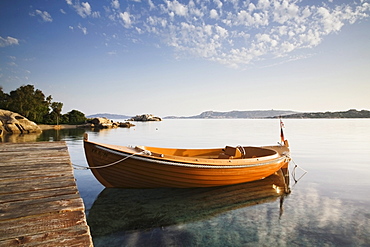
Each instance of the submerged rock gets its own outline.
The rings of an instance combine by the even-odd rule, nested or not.
[[[11,111],[0,109],[0,135],[5,134],[22,134],[33,133],[42,132],[39,126],[35,123],[31,121],[17,113]]]

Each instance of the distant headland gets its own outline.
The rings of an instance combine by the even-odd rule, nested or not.
[[[132,116],[116,114],[108,113],[96,113],[98,114],[94,114],[86,116],[88,118],[100,118],[104,117],[110,119],[128,119],[132,118]]]
[[[316,118],[370,118],[370,111],[366,110],[363,110],[359,111],[355,109],[351,109],[347,111],[329,112],[320,112],[302,113],[298,113],[282,116],[282,118],[293,118],[297,119]]]
[[[224,112],[210,111],[206,111],[198,115],[186,117],[180,117],[172,116],[164,117],[164,119],[229,119],[246,118],[251,119],[268,118],[272,117],[289,115],[297,113],[297,112],[292,111],[280,110],[254,110],[252,111],[234,111]]]
[[[279,118],[277,117],[286,118],[298,119],[319,118],[370,118],[370,111],[366,110],[361,110],[351,109],[347,111],[329,112],[299,112],[287,110],[263,110],[241,111],[230,111],[226,112],[210,111],[205,111],[198,115],[190,116],[167,116],[162,119],[256,119]],[[111,119],[131,119],[132,116],[123,115],[107,113],[101,113],[87,116],[88,118],[101,117],[105,117]]]

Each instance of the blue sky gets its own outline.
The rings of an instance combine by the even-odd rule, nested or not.
[[[53,96],[53,101],[64,102],[63,113],[76,109],[88,114],[105,112],[132,115],[150,113],[163,117],[170,115],[183,116],[196,115],[204,111],[258,110],[279,109],[302,111],[335,111],[352,109],[370,109],[370,2],[363,0],[335,0],[323,1],[291,0],[259,0],[255,1],[217,0],[159,0],[118,0],[54,1],[42,0],[26,1],[2,0],[0,4],[0,85],[6,93],[23,85],[31,84],[45,93]]]

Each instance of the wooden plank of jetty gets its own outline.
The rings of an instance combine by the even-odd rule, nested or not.
[[[86,222],[83,202],[78,192],[67,147],[65,142],[36,142],[32,143],[0,143],[0,246],[93,246],[89,228]]]

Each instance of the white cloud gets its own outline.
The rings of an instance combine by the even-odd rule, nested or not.
[[[159,2],[147,0],[148,8],[143,10],[144,3],[138,5],[134,3],[128,6],[125,12],[115,11],[119,6],[118,0],[112,0],[109,9],[109,18],[113,21],[120,20],[125,28],[134,28],[136,35],[154,35],[165,45],[174,47],[176,51],[182,54],[188,54],[235,67],[243,67],[255,61],[277,57],[286,57],[290,53],[303,48],[311,48],[319,45],[327,35],[338,32],[346,25],[352,24],[361,19],[368,18],[370,6],[367,2],[338,4],[334,1],[330,3],[313,3],[301,0],[262,0],[241,2],[236,0],[223,1],[219,0],[210,0],[206,1],[194,0],[187,1],[167,0]],[[130,40],[136,40],[130,33]]]
[[[10,66],[17,67],[18,65],[14,62],[9,62],[8,65]]]
[[[203,28],[204,31],[206,35],[211,36],[213,32],[212,30],[212,26],[210,25],[205,25]]]
[[[124,27],[129,28],[130,28],[132,23],[131,21],[131,17],[129,13],[127,12],[123,12],[125,13],[121,13],[119,14],[121,19],[122,19]]]
[[[280,46],[281,51],[281,55],[279,56],[282,56],[282,54],[285,54],[290,52],[294,50],[295,48],[296,50],[296,46],[294,44],[287,41],[284,41]]]
[[[100,16],[100,12],[99,11],[96,11],[92,12],[91,16],[94,18],[99,18]]]
[[[257,41],[268,42],[272,41],[271,40],[270,36],[267,34],[257,34],[256,37]]]
[[[320,33],[316,30],[309,29],[307,33],[300,34],[299,37],[299,45],[300,43],[302,47],[313,47],[318,45],[321,41],[321,37]]]
[[[0,36],[0,47],[4,47],[14,45],[19,45],[19,40],[15,38],[9,36],[5,38],[4,38]]]
[[[323,7],[319,7],[317,11],[317,14],[321,20],[322,21],[320,21],[323,26],[323,32],[326,34],[328,34],[334,31],[339,31],[344,24],[345,23],[342,23],[340,16],[340,12],[338,16],[335,10],[331,13],[330,14],[329,10]]]
[[[213,9],[210,11],[210,18],[214,19],[218,19],[218,15],[217,10]]]
[[[148,5],[149,3],[150,10],[154,10],[156,8],[154,4],[151,0],[148,0]]]
[[[220,36],[224,38],[228,36],[228,32],[227,29],[224,28],[217,25],[215,27],[217,33],[221,35]]]
[[[86,27],[83,27],[80,23],[77,27],[82,31],[84,35],[87,35],[88,34],[87,29]]]
[[[213,1],[217,6],[218,9],[221,9],[223,5],[223,3],[219,0],[213,0]]]
[[[253,12],[256,8],[256,6],[252,3],[251,2],[248,6],[247,10],[249,11],[247,12]]]
[[[136,29],[137,33],[142,34],[144,33],[144,30],[140,29],[142,28],[135,27],[135,31]]]
[[[42,20],[42,22],[52,22],[53,20],[50,14],[46,11],[36,10],[35,12],[31,12],[30,15],[31,16],[40,16]]]
[[[302,15],[299,17],[302,18],[302,22],[303,21],[311,15],[312,13],[309,7],[307,5],[302,11]]]
[[[186,16],[188,11],[188,9],[186,5],[180,3],[176,0],[172,1],[167,0],[166,2],[168,10],[176,14],[177,15],[182,16]]]
[[[117,55],[117,51],[111,51],[106,53],[109,55]]]
[[[91,7],[89,3],[87,2],[83,2],[82,1],[81,6],[80,8],[79,6],[77,10],[80,16],[84,17],[85,15],[88,16],[91,14]]]
[[[118,0],[112,0],[112,3],[111,4],[113,8],[118,9],[120,8],[120,4]]]
[[[234,24],[235,25],[244,25],[248,26],[253,25],[253,18],[250,13],[244,10],[242,10],[232,19],[235,19]]]
[[[269,8],[270,5],[270,1],[268,0],[259,0],[256,7],[259,9],[266,10],[268,8]]]
[[[282,1],[281,3],[277,1],[274,1],[274,7],[273,5],[274,10],[272,11],[273,13],[273,20],[281,24],[283,24],[289,20],[291,19],[298,18],[299,8],[293,1],[293,3],[289,3],[289,1]]]
[[[83,18],[90,16],[94,18],[96,18],[100,17],[100,12],[97,11],[93,12],[90,4],[88,3],[90,2],[83,2],[80,4],[79,0],[75,0],[75,3],[72,2],[72,0],[66,0],[66,3],[72,7],[74,8],[78,15],[79,15]]]
[[[193,16],[194,20],[202,18],[204,15],[205,14],[202,9],[197,8],[195,4],[189,4],[188,8],[189,10],[189,15]]]

